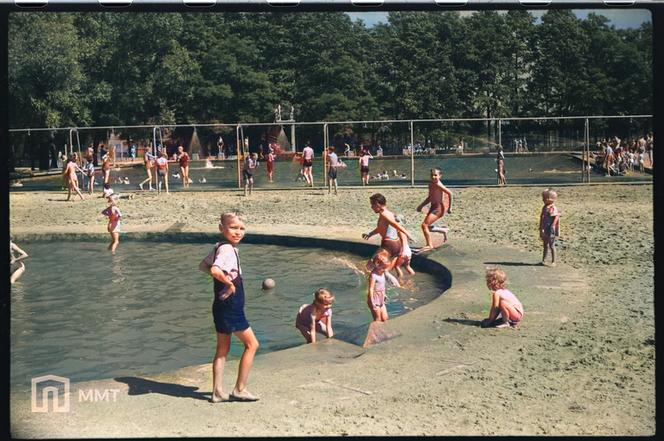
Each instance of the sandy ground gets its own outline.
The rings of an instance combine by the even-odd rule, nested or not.
[[[455,189],[453,213],[446,218],[451,231],[450,242],[429,256],[445,265],[453,275],[453,287],[432,303],[388,322],[381,331],[399,336],[365,350],[335,339],[257,357],[250,379],[250,389],[263,397],[260,402],[211,404],[205,400],[211,384],[210,364],[156,376],[109,380],[73,386],[120,389],[117,403],[73,403],[70,414],[31,414],[29,395],[11,395],[11,431],[18,437],[93,437],[342,435],[653,435],[655,430],[655,338],[653,298],[653,218],[652,185],[595,185],[558,188],[558,207],[563,212],[558,264],[556,268],[532,266],[541,259],[541,244],[537,235],[538,214],[541,207],[540,187],[475,188]],[[336,197],[319,190],[256,192],[248,199],[236,192],[155,194],[139,193],[134,199],[121,201],[125,231],[215,231],[220,211],[241,209],[250,232],[341,238],[359,241],[361,233],[374,227],[376,218],[367,201],[375,189],[345,189]],[[11,193],[10,198],[10,226],[17,238],[35,233],[105,234],[104,199],[65,202],[61,193]],[[482,279],[485,265],[500,263],[510,276],[510,287],[524,303],[526,317],[519,330],[482,330],[475,323],[487,315],[488,292]],[[382,190],[391,209],[405,214],[407,226],[421,243],[417,204],[426,196],[424,188]],[[230,388],[236,371],[236,362],[228,362],[224,385]]]

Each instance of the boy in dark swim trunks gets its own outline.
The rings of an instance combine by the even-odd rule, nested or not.
[[[381,247],[389,252],[391,261],[390,265],[387,269],[392,269],[402,250],[402,243],[400,238],[398,232],[404,233],[408,238],[412,239],[411,235],[401,224],[396,221],[395,216],[391,211],[387,209],[385,197],[381,193],[376,193],[370,197],[371,207],[373,211],[379,215],[377,225],[375,229],[362,235],[365,240],[376,234],[380,234],[381,238]]]
[[[430,232],[433,231],[432,224],[444,216],[446,211],[451,213],[452,197],[451,191],[444,186],[440,181],[441,174],[441,170],[434,167],[431,171],[431,181],[428,187],[429,192],[427,198],[416,208],[419,213],[426,204],[430,203],[430,208],[421,225],[426,242],[425,246],[418,251],[420,252],[430,250],[434,248]],[[449,205],[445,208],[444,199],[444,194],[447,194],[449,199]]]

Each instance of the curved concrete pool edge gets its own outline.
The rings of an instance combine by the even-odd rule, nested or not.
[[[76,389],[117,389],[117,402],[82,402],[72,400],[70,413],[30,413],[30,394],[11,394],[11,431],[17,437],[216,436],[268,436],[319,433],[308,421],[332,417],[327,406],[310,406],[305,399],[313,390],[336,408],[364,406],[377,400],[390,400],[394,390],[404,392],[422,383],[418,379],[491,364],[478,347],[477,332],[492,333],[497,337],[507,335],[518,338],[518,331],[479,330],[475,323],[485,315],[488,298],[484,281],[484,266],[498,263],[507,264],[511,283],[516,292],[529,292],[522,299],[526,305],[527,315],[546,314],[545,318],[560,321],[569,311],[569,305],[559,299],[572,299],[573,292],[564,288],[552,299],[547,290],[562,273],[569,283],[574,283],[573,291],[584,285],[578,272],[563,264],[555,268],[529,266],[539,257],[516,249],[497,249],[489,244],[469,241],[443,247],[429,255],[428,259],[445,265],[454,277],[454,284],[444,295],[406,314],[384,323],[383,328],[397,337],[367,349],[332,339],[257,356],[249,382],[251,390],[263,396],[250,413],[244,405],[213,405],[205,401],[210,391],[211,379],[210,363],[158,375],[111,379],[74,384],[72,396],[76,396]],[[337,229],[324,236],[326,240],[359,236],[358,231]],[[236,376],[237,362],[228,362],[224,382],[227,389]],[[392,386],[386,389],[384,381],[376,379],[375,366],[384,366],[384,374]],[[271,228],[274,234],[291,234],[288,228]],[[524,325],[533,327],[550,326],[533,321]],[[143,417],[141,422],[132,422],[139,413]],[[374,250],[376,245],[356,243]],[[460,402],[466,392],[458,390]],[[397,427],[385,433],[399,433]],[[427,434],[445,434],[442,427],[438,432]],[[213,339],[211,335],[211,353],[212,358]]]

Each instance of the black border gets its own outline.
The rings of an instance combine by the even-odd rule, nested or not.
[[[270,6],[266,1],[259,3],[246,3],[236,0],[217,0],[218,4],[211,7],[193,7],[171,2],[145,4],[137,0],[129,7],[104,7],[94,0],[86,0],[86,4],[70,1],[58,1],[54,4],[52,0],[45,7],[29,8],[16,6],[13,0],[0,0],[0,84],[0,192],[2,211],[0,220],[5,236],[9,240],[9,187],[8,172],[9,120],[8,97],[8,22],[10,12],[64,12],[68,11],[121,12],[208,12],[239,11],[254,12],[265,11],[291,13],[317,11],[375,12],[380,11],[416,10],[442,11],[509,10],[515,9],[536,10],[565,9],[645,9],[651,11],[653,30],[652,55],[653,67],[653,134],[658,141],[664,139],[664,0],[652,0],[658,3],[643,3],[639,0],[632,6],[624,7],[588,1],[553,1],[547,6],[522,6],[518,0],[506,0],[494,2],[490,0],[469,0],[465,6],[438,6],[431,0],[420,0],[408,2],[396,0],[388,0],[380,7],[354,6],[350,0],[321,3],[313,3],[303,0],[297,6],[285,7]],[[2,274],[6,289],[0,291],[0,393],[0,439],[11,439],[9,413],[9,398],[10,384],[9,369],[10,359],[9,349],[10,345],[9,258],[8,246],[4,245],[2,253],[4,264]],[[664,195],[662,187],[661,169],[653,169],[654,262],[655,273],[654,294],[655,330],[656,341],[662,342],[662,326],[657,324],[659,284],[662,277],[657,274],[657,262],[661,262],[662,232],[657,227],[664,218]],[[655,436],[662,420],[664,401],[661,396],[660,373],[662,351],[656,343],[656,395]]]

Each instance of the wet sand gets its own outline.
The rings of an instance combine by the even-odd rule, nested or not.
[[[258,403],[210,403],[205,400],[211,384],[210,365],[195,366],[157,376],[134,377],[73,385],[73,389],[90,387],[119,389],[117,403],[73,403],[68,414],[31,414],[29,393],[11,395],[11,431],[17,437],[277,436],[328,435],[653,435],[655,428],[655,356],[653,290],[652,185],[595,185],[560,187],[557,205],[562,212],[558,267],[533,266],[541,259],[541,245],[536,231],[543,187],[475,188],[454,189],[455,203],[446,221],[451,230],[448,244],[429,255],[446,266],[453,275],[452,288],[432,303],[386,323],[380,332],[395,337],[366,349],[335,340],[257,356],[250,380],[250,389],[263,397]],[[219,213],[233,208],[243,211],[249,232],[339,238],[361,242],[360,234],[375,227],[376,215],[370,210],[368,198],[376,189],[342,189],[339,196],[329,196],[324,190],[264,191],[245,199],[239,192],[174,193],[167,196],[137,192],[135,199],[120,201],[125,232],[216,231]],[[10,193],[10,227],[17,237],[38,233],[105,234],[104,199],[66,202],[61,192]],[[489,299],[483,278],[484,267],[498,263],[508,272],[509,286],[522,301],[527,314],[520,329],[481,329],[475,324],[486,316]],[[405,225],[421,244],[419,225],[423,216],[415,211],[426,189],[381,189],[391,209],[405,214]],[[236,371],[236,361],[228,362],[224,384],[230,390]],[[211,357],[214,335],[210,336]]]

